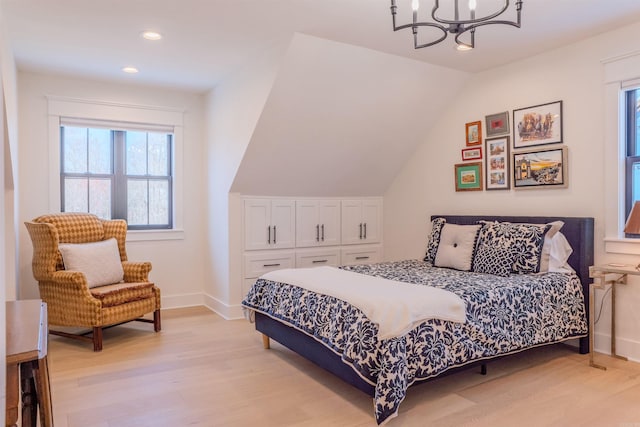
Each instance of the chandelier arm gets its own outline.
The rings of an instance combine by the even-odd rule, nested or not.
[[[492,25],[497,24],[515,26],[513,27],[519,28],[521,27],[521,23],[519,19],[517,22],[507,21],[501,21],[483,22],[469,26],[460,31],[455,37],[455,41],[459,43],[458,38],[469,31],[474,30],[479,27],[488,25]]]
[[[414,48],[417,49],[432,46],[441,42],[446,39],[449,33],[448,32],[443,30],[443,35],[438,39],[431,42],[426,43],[422,44],[418,44],[417,35],[416,31],[415,33],[414,31]]]
[[[450,20],[436,17],[436,13],[440,6],[439,4],[439,0],[435,0],[434,6],[431,13],[431,16],[433,20],[442,24],[449,24],[447,25],[456,24],[473,24],[488,21],[500,15],[506,11],[509,7],[509,0],[506,0],[502,9],[490,15],[479,18],[473,19],[464,20],[460,19]],[[516,2],[518,14],[519,15],[522,1]]]
[[[396,31],[408,28],[423,27],[425,26],[432,27],[436,28],[442,31],[446,34],[447,33],[447,28],[441,25],[433,23],[425,22],[420,22],[405,24],[398,26],[396,26],[394,21],[394,25],[393,27],[394,31]],[[446,39],[446,35],[445,36],[442,40]]]
[[[483,26],[497,24],[515,26],[513,27],[519,28],[521,27],[521,23],[519,19],[518,22],[504,21],[500,21],[484,22],[469,26],[455,35],[454,41],[459,45],[464,45],[472,48],[476,47],[473,38],[471,44],[466,43],[458,39],[462,36],[462,35],[470,31],[474,34],[476,28]]]

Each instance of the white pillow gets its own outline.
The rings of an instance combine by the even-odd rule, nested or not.
[[[550,252],[552,245],[552,239],[560,230],[564,225],[564,221],[556,221],[546,224],[552,227],[546,232],[544,240],[541,254],[540,267],[539,272],[542,273],[549,271]]]
[[[549,261],[549,267],[548,271],[550,272],[571,273],[575,271],[568,263],[568,257],[572,254],[573,250],[566,238],[561,232],[557,232],[551,240],[550,256]]]
[[[122,282],[124,275],[116,238],[111,238],[103,241],[80,244],[63,243],[58,246],[61,253],[66,270],[79,271],[85,275],[89,288]]]
[[[470,271],[477,235],[481,225],[461,225],[445,223],[442,229],[439,243],[434,265],[437,267],[445,267],[463,271]]]

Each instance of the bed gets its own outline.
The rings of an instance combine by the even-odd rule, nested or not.
[[[593,218],[497,216],[458,216],[434,215],[425,259],[357,266],[341,267],[346,273],[364,275],[385,280],[423,285],[448,291],[464,301],[465,312],[463,321],[428,318],[417,321],[401,333],[388,338],[378,338],[378,324],[368,319],[363,310],[330,293],[313,291],[280,279],[278,275],[259,278],[243,302],[268,348],[269,339],[273,339],[308,359],[373,397],[376,422],[380,424],[395,416],[409,386],[449,373],[534,347],[577,339],[580,353],[588,353],[588,267],[593,264]],[[526,224],[526,231],[539,229],[545,244],[558,221],[562,223],[560,231],[572,249],[566,262],[576,273],[550,271],[546,273],[531,270],[530,274],[504,273],[500,263],[516,269],[518,254],[529,249],[510,250],[509,261],[491,261],[487,271],[481,259],[496,260],[494,250],[488,258],[479,252],[484,238],[485,247],[501,247],[489,239],[496,238],[495,230],[505,231],[504,224]],[[447,248],[457,254],[464,244],[456,236],[455,243],[446,246],[444,241],[450,238],[452,230],[460,230],[467,235],[474,226],[478,227],[473,243],[473,272],[441,267]],[[538,251],[543,249],[539,234],[534,240]],[[544,259],[536,265],[542,271]],[[531,265],[522,267],[526,273]]]

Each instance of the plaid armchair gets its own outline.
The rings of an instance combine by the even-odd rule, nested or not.
[[[34,277],[38,281],[40,296],[47,304],[49,325],[55,326],[92,328],[90,332],[75,334],[50,329],[51,334],[93,342],[94,351],[102,351],[102,332],[103,328],[134,320],[153,323],[155,332],[161,331],[160,300],[160,289],[148,280],[148,275],[151,269],[151,262],[128,262],[125,246],[127,228],[126,220],[101,220],[95,215],[83,213],[61,213],[44,215],[25,223],[33,244],[33,253],[32,266]],[[65,270],[61,254],[58,247],[58,243],[86,243],[103,241],[112,238],[116,239],[124,273],[124,281],[114,284],[89,288],[84,273],[77,271]],[[153,313],[153,320],[140,318],[147,313]]]

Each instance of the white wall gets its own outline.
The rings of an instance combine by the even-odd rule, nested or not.
[[[3,94],[5,127],[3,131],[5,139],[2,147],[4,158],[2,163],[4,188],[3,195],[3,224],[5,233],[3,244],[6,251],[3,257],[5,265],[3,278],[6,288],[3,294],[9,300],[15,300],[17,295],[17,260],[16,255],[17,237],[16,233],[17,223],[17,198],[18,178],[17,174],[18,166],[18,113],[17,90],[17,71],[12,51],[7,38],[4,34],[4,26],[0,25],[0,58],[3,89]],[[3,18],[0,10],[0,24]]]
[[[206,187],[208,227],[206,261],[205,304],[226,318],[236,318],[241,316],[241,277],[240,240],[242,235],[241,224],[241,207],[238,193],[230,193],[231,186],[279,69],[280,61],[287,46],[275,46],[272,51],[267,52],[251,61],[246,66],[231,75],[207,95],[206,106],[207,127],[206,138],[206,152],[207,172]]]
[[[6,300],[15,300],[17,286],[16,263],[16,234],[15,230],[16,216],[15,192],[17,188],[17,178],[15,174],[17,170],[18,122],[16,68],[13,54],[4,31],[4,15],[0,4],[0,186],[2,193],[0,200],[0,208],[3,213],[0,224],[0,269],[0,360],[6,360]],[[0,401],[6,401],[6,370],[2,369],[0,373]],[[5,419],[6,408],[4,404],[0,408],[0,419]]]
[[[448,108],[437,125],[432,128],[422,144],[385,194],[384,216],[385,254],[387,259],[421,258],[425,250],[430,214],[521,214],[595,217],[595,240],[595,263],[616,262],[638,263],[638,257],[604,253],[604,210],[614,208],[605,204],[603,162],[605,145],[618,143],[604,138],[604,88],[602,59],[636,50],[640,23],[531,58],[475,75],[452,107]],[[460,162],[460,151],[464,146],[463,134],[465,122],[484,120],[484,115],[550,102],[563,100],[563,142],[568,147],[569,187],[565,189],[455,192],[453,165]],[[640,306],[640,278],[632,277],[628,286],[620,288],[617,301],[618,319],[617,325],[618,352],[640,360],[640,316],[636,307]],[[596,350],[609,351],[608,299],[596,330]],[[598,293],[598,305],[602,295]]]
[[[398,171],[418,145],[422,137],[438,119],[441,110],[462,87],[470,75],[466,73],[364,48],[301,34],[295,34],[288,49],[232,186],[232,191],[250,195],[326,197],[380,196],[386,190]]]
[[[38,298],[37,284],[33,278],[31,268],[32,245],[23,223],[39,215],[49,212],[49,152],[52,148],[48,140],[47,95],[135,105],[166,107],[184,110],[183,145],[183,186],[177,190],[183,192],[183,217],[184,239],[174,240],[128,242],[127,247],[129,260],[152,261],[153,267],[151,277],[161,289],[163,308],[187,305],[202,304],[202,286],[206,259],[203,255],[205,234],[203,228],[206,223],[206,199],[203,195],[202,186],[204,179],[203,141],[204,119],[204,97],[199,94],[161,88],[105,82],[101,81],[41,74],[30,72],[20,72],[18,76],[20,145],[19,150],[19,165],[21,189],[19,196],[20,214],[20,249],[19,254],[20,276],[20,298]]]

